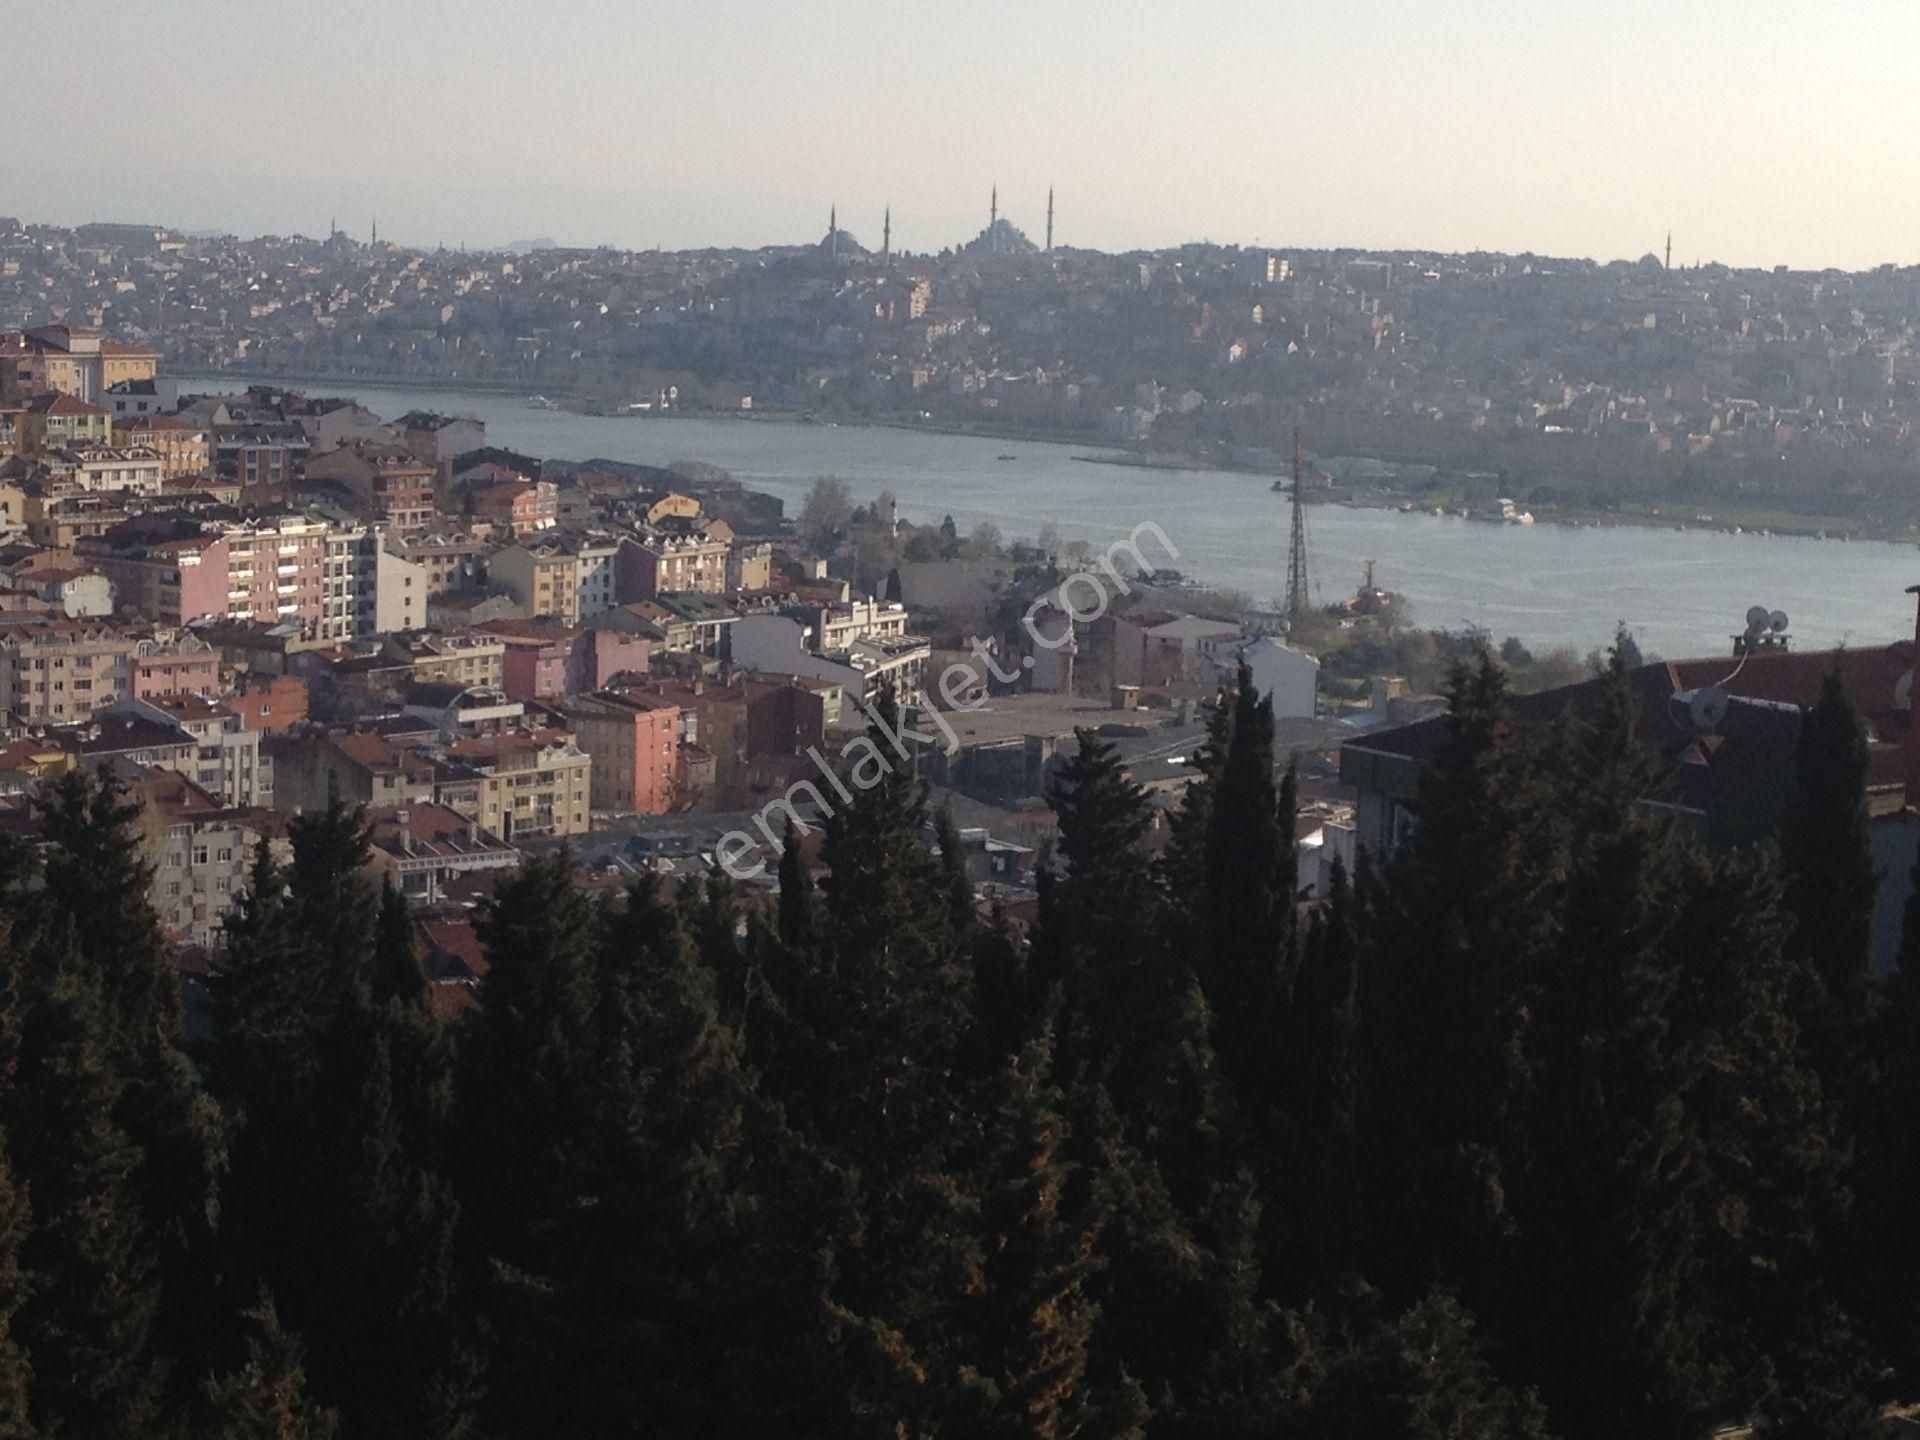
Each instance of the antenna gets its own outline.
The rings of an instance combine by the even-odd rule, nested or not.
[[[1293,428],[1293,480],[1291,502],[1291,527],[1285,608],[1290,620],[1304,616],[1310,608],[1309,584],[1304,509],[1304,490],[1300,427]]]
[[[1718,686],[1706,686],[1695,691],[1688,702],[1689,719],[1696,729],[1705,732],[1715,729],[1725,717],[1730,706],[1730,700],[1727,692]]]
[[[1787,612],[1755,604],[1746,611],[1744,632],[1733,637],[1733,655],[1743,658],[1761,650],[1787,649],[1790,638],[1787,633],[1790,622]]]

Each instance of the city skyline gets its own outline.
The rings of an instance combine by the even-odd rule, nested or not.
[[[135,47],[87,47],[82,16],[55,11],[36,23],[50,54],[92,52],[88,69],[22,67],[16,103],[61,115],[52,140],[0,162],[0,210],[55,224],[148,219],[190,230],[322,234],[330,216],[363,238],[377,215],[383,234],[409,246],[494,247],[529,238],[625,248],[755,247],[817,238],[829,204],[871,245],[890,206],[895,249],[933,252],[978,233],[989,187],[999,185],[1008,217],[1038,238],[1049,187],[1058,189],[1058,244],[1121,251],[1201,240],[1309,248],[1481,250],[1610,259],[1657,253],[1671,228],[1677,262],[1855,268],[1920,260],[1920,199],[1897,180],[1920,164],[1920,104],[1897,72],[1920,37],[1920,12],[1891,2],[1854,6],[1844,37],[1810,43],[1800,8],[1710,0],[1679,16],[1639,0],[1580,14],[1543,14],[1493,0],[1423,11],[1394,0],[1367,0],[1326,16],[1303,4],[1216,0],[1173,16],[1158,8],[1067,3],[1034,14],[1001,2],[907,16],[871,0],[838,0],[803,11],[725,1],[651,30],[605,0],[579,0],[536,18],[492,0],[445,12],[413,7],[397,15],[358,0],[331,6],[331,36],[379,35],[379,44],[256,53],[261,24],[236,25],[222,0],[184,0]]]

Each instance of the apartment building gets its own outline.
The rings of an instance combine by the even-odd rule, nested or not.
[[[21,723],[52,725],[86,722],[98,711],[128,697],[132,659],[137,641],[117,627],[96,620],[48,619],[43,616],[0,614],[0,708]]]
[[[260,732],[247,729],[239,712],[205,696],[176,695],[148,700],[130,699],[101,712],[107,716],[131,715],[158,725],[172,725],[194,741],[193,761],[183,772],[204,790],[232,806],[272,807],[273,787],[270,762],[262,757]]]
[[[104,444],[85,444],[51,452],[45,459],[52,492],[108,493],[153,496],[161,493],[165,476],[165,463],[160,451],[150,446],[129,444],[118,448]]]
[[[351,494],[367,517],[401,537],[424,531],[434,518],[435,468],[401,448],[349,444],[310,459],[305,466],[305,479],[310,482],[329,481]]]
[[[505,587],[532,617],[549,617],[568,627],[580,622],[579,558],[570,546],[554,540],[519,541],[495,553],[489,563],[489,579]]]
[[[160,455],[164,479],[171,479],[208,474],[213,466],[208,431],[168,415],[149,415],[131,419],[115,417],[113,431],[116,442],[125,445],[151,448]]]
[[[166,769],[151,769],[133,785],[133,798],[141,805],[146,857],[153,869],[149,898],[170,936],[190,945],[212,950],[223,944],[222,925],[244,892],[252,858],[263,840],[283,864],[292,858],[281,826],[271,813],[227,805],[186,776]]]
[[[97,330],[59,324],[0,334],[0,396],[50,390],[88,402],[95,402],[121,382],[155,379],[160,357],[156,350],[103,338]]]
[[[550,730],[514,731],[456,739],[443,747],[442,755],[454,768],[441,780],[440,802],[462,809],[494,833],[507,840],[579,835],[589,830],[592,759],[566,731]]]
[[[593,811],[657,815],[670,811],[677,797],[680,715],[678,706],[635,690],[612,690],[576,697],[563,708],[581,749],[592,758],[590,794]]]
[[[729,543],[702,531],[682,536],[660,534],[623,541],[620,556],[622,575],[621,594],[628,598],[652,597],[662,592],[683,592],[723,593],[727,588]]]

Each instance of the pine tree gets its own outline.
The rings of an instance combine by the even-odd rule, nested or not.
[[[334,1413],[316,1405],[306,1390],[301,1345],[283,1329],[271,1297],[263,1293],[255,1306],[247,1311],[246,1360],[237,1370],[207,1381],[204,1388],[210,1416],[201,1433],[209,1440],[333,1440],[340,1432]]]

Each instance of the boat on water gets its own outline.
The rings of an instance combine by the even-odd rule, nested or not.
[[[1012,454],[1001,454],[996,457],[999,462],[1016,461],[1018,457]]]
[[[558,402],[543,395],[536,394],[528,397],[527,408],[539,410],[556,411],[561,408]]]
[[[1530,525],[1536,522],[1531,512],[1520,510],[1514,500],[1501,498],[1495,501],[1492,509],[1481,511],[1468,510],[1468,518],[1484,523]]]

